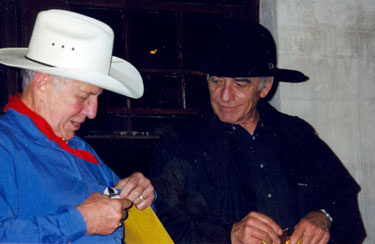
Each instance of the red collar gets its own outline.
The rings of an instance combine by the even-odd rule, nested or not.
[[[16,94],[15,96],[9,96],[9,100],[8,104],[4,108],[4,112],[11,108],[20,113],[29,117],[34,123],[40,131],[44,134],[51,140],[57,143],[59,147],[83,160],[88,161],[95,164],[100,165],[97,159],[94,155],[87,151],[73,148],[68,145],[63,139],[55,135],[51,127],[46,120],[36,113],[27,107],[20,99],[20,94]]]

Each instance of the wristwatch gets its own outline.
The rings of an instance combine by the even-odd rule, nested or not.
[[[319,209],[319,211],[323,213],[327,218],[329,220],[331,221],[329,222],[333,222],[333,219],[329,213],[324,209]]]

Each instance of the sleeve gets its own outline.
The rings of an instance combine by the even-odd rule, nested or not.
[[[331,230],[331,239],[330,243],[349,243],[353,244],[358,243],[362,243],[366,236],[366,234],[362,220],[358,204],[358,194],[361,188],[347,170],[340,160],[324,141],[320,139],[318,135],[310,125],[305,122],[297,128],[302,129],[305,138],[302,138],[302,147],[300,151],[304,151],[304,162],[308,162],[309,165],[304,164],[312,173],[314,192],[310,197],[311,201],[314,205],[312,210],[324,209],[330,214],[333,219]]]
[[[197,209],[209,208],[209,206],[202,207],[196,202],[192,204],[194,196],[191,191],[187,190],[187,182],[192,180],[197,181],[197,178],[191,179],[192,174],[190,166],[189,159],[186,155],[187,153],[184,147],[183,140],[179,140],[175,134],[168,134],[162,136],[154,150],[151,162],[150,173],[150,177],[157,193],[158,197],[155,203],[156,205],[157,214],[175,243],[230,243],[230,235],[231,225],[224,226],[212,220],[210,215],[207,211],[203,211],[197,214]]]
[[[64,243],[73,241],[84,235],[86,231],[86,225],[82,216],[76,208],[71,206],[62,206],[56,211],[45,216],[33,216],[29,218],[23,218],[19,217],[21,213],[22,205],[27,204],[18,201],[18,188],[16,179],[17,177],[11,154],[4,146],[3,142],[0,142],[0,166],[1,170],[0,181],[0,243]]]

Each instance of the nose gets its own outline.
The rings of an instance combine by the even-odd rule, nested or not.
[[[222,101],[226,101],[224,102],[230,101],[232,100],[234,96],[233,89],[230,83],[228,82],[226,82],[222,88],[220,96]]]
[[[86,101],[85,106],[83,110],[83,114],[87,116],[87,118],[92,119],[94,119],[96,116],[97,112],[98,100],[97,96],[90,98]]]

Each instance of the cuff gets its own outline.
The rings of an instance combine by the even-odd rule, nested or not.
[[[66,241],[73,241],[83,236],[86,232],[86,224],[82,215],[77,208],[73,207],[61,207],[58,211],[59,224],[61,229],[64,234]]]

